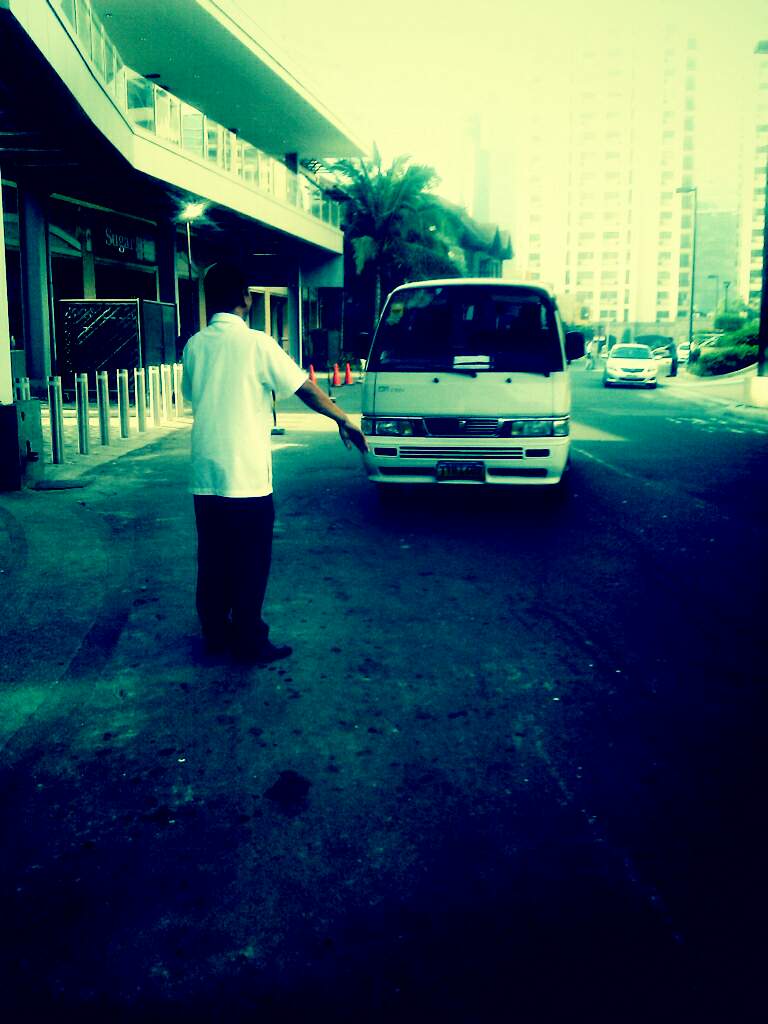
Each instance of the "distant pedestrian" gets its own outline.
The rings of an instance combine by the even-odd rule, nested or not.
[[[586,357],[585,366],[586,370],[591,370],[595,367],[597,343],[594,339],[590,339],[587,343],[586,352]]]
[[[190,338],[184,350],[183,390],[193,409],[191,477],[198,540],[197,609],[207,650],[215,654],[229,649],[241,659],[262,665],[291,655],[291,646],[273,644],[261,615],[270,568],[274,517],[271,456],[272,392],[281,398],[295,393],[308,407],[336,421],[343,444],[365,451],[367,445],[362,433],[268,334],[250,329],[245,322],[252,303],[245,274],[235,265],[219,263],[209,269],[204,280],[209,325]]]

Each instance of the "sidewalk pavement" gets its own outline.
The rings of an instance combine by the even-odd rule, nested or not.
[[[714,377],[701,377],[688,373],[686,368],[681,368],[681,372],[674,378],[664,378],[663,385],[682,397],[704,400],[729,407],[734,411],[759,416],[768,417],[768,405],[761,403],[758,399],[755,384],[757,378],[755,365],[732,373]]]

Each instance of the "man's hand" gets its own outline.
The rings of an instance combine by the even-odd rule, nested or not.
[[[306,380],[294,394],[307,406],[337,423],[341,439],[347,448],[353,445],[361,452],[369,451],[365,437],[361,431],[349,418],[347,414],[333,403],[315,383]]]
[[[366,439],[361,430],[350,421],[339,423],[339,433],[345,447],[349,448],[352,444],[362,453],[368,451],[368,447]]]

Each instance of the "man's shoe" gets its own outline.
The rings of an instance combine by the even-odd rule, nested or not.
[[[292,654],[292,647],[288,645],[276,645],[267,640],[260,645],[253,647],[236,647],[234,651],[235,657],[240,661],[250,664],[264,666],[288,657]]]

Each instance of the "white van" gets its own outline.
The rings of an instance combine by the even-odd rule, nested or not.
[[[570,424],[570,388],[568,363],[584,355],[584,338],[579,332],[564,333],[554,297],[543,287],[491,279],[452,279],[415,282],[399,287],[389,295],[372,343],[362,394],[362,427],[370,448],[364,459],[369,478],[380,485],[447,483],[553,485],[559,483],[568,463]]]

